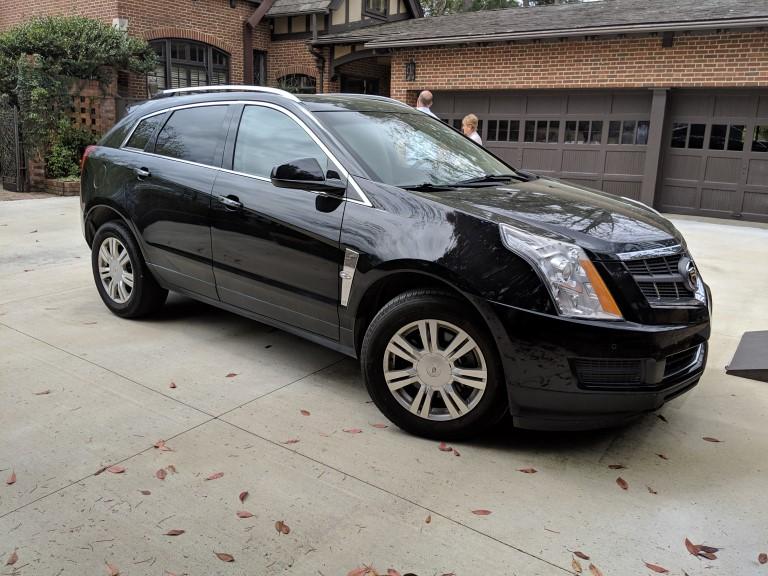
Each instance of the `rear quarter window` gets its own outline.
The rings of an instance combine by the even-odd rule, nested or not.
[[[178,159],[214,166],[220,166],[224,140],[226,135],[227,126],[225,121],[227,114],[227,104],[218,106],[205,106],[183,109],[174,111],[158,135],[154,150],[156,154]]]
[[[126,143],[124,147],[140,150],[144,150],[157,129],[166,118],[166,114],[159,114],[145,119],[140,122]]]

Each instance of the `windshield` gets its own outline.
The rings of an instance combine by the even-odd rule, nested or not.
[[[315,112],[318,118],[344,145],[375,181],[401,187],[413,187],[425,185],[446,186],[473,179],[478,179],[491,175],[508,175],[512,172],[510,168],[478,146],[440,121],[420,112],[407,113],[344,111],[340,112]]]

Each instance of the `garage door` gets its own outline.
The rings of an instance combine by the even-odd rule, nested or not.
[[[729,92],[673,92],[668,125],[665,131],[665,147],[662,164],[662,184],[657,203],[661,210],[673,212],[761,221],[768,221],[768,92],[733,91]]]
[[[435,92],[432,110],[442,119],[459,128],[464,114],[475,113],[481,122],[480,133],[486,147],[512,165],[639,200],[645,161],[651,105],[651,92],[589,91],[568,92],[560,91],[538,91],[528,92],[508,91],[484,92]]]

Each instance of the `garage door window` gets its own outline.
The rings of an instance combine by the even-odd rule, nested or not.
[[[525,142],[548,143],[557,143],[559,138],[559,120],[530,120],[525,122]]]
[[[711,127],[709,142],[709,149],[722,150],[726,149],[733,151],[742,151],[744,143],[744,125],[713,124]]]
[[[609,122],[608,144],[641,145],[647,145],[649,126],[649,121],[645,120],[636,121],[634,120],[613,120]]]
[[[519,141],[519,136],[520,124],[519,120],[488,120],[488,130],[486,140],[491,141],[498,141],[502,142],[506,141],[515,142]]]
[[[565,133],[564,142],[567,144],[601,144],[603,121],[566,121],[565,126]]]
[[[768,125],[759,125],[755,126],[752,146],[752,152],[764,152],[768,153]]]
[[[706,124],[673,123],[672,128],[671,147],[676,148],[701,149],[703,148]]]

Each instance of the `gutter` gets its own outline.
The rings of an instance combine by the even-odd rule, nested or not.
[[[685,22],[674,22],[578,28],[499,33],[400,40],[394,39],[388,40],[381,36],[376,39],[361,37],[353,38],[319,39],[317,44],[330,44],[344,41],[348,43],[365,42],[365,48],[384,48],[411,47],[489,42],[496,42],[580,36],[600,36],[622,34],[637,34],[657,32],[674,32],[707,30],[727,28],[751,28],[768,26],[768,16],[711,21]]]

